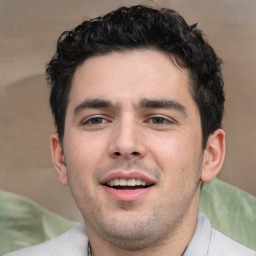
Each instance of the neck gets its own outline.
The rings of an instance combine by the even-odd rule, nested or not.
[[[175,232],[173,232],[159,243],[148,247],[143,249],[135,250],[128,250],[123,248],[117,244],[110,243],[104,239],[87,226],[87,232],[90,240],[92,252],[92,256],[97,256],[101,255],[108,256],[140,256],[153,255],[170,256],[168,255],[177,256],[182,256],[190,242],[194,234],[196,226],[196,222],[198,210],[199,197],[200,189],[198,189],[194,198],[187,212],[183,217],[181,221],[179,226],[175,230]]]

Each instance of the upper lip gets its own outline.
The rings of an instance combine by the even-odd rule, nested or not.
[[[125,180],[134,179],[139,179],[146,182],[146,185],[152,185],[156,183],[153,179],[142,173],[137,171],[132,171],[128,170],[130,171],[117,171],[111,172],[109,173],[100,180],[100,184],[104,185],[111,181],[112,180],[117,179],[115,178],[122,179],[127,179]]]

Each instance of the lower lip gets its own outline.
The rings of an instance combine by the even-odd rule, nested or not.
[[[121,201],[135,201],[141,199],[146,196],[153,187],[153,186],[141,189],[127,190],[115,189],[107,186],[103,186],[103,187],[107,194],[116,200]]]

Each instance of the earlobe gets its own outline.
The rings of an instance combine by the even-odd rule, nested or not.
[[[202,168],[201,179],[203,182],[207,182],[216,177],[220,171],[222,167],[224,161],[225,155],[225,132],[221,129],[219,129],[209,136],[206,147],[204,151],[203,160],[203,164]]]
[[[59,137],[57,133],[53,133],[50,138],[51,146],[51,152],[54,165],[55,168],[58,174],[60,182],[63,185],[68,185],[67,173],[65,160],[62,147],[60,142]]]

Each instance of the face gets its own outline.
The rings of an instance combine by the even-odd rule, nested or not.
[[[112,243],[116,243],[126,248],[141,248],[146,247],[148,243],[160,243],[161,239],[171,236],[177,231],[182,223],[189,223],[189,218],[196,215],[197,211],[201,170],[203,158],[201,129],[199,111],[189,91],[189,75],[187,71],[180,68],[166,55],[160,52],[152,50],[136,50],[120,53],[111,53],[106,55],[89,58],[77,69],[74,75],[66,113],[65,130],[63,145],[63,156],[57,136],[52,142],[56,167],[59,173],[61,183],[65,185],[69,184],[76,202],[83,215],[87,230],[90,236],[100,237]]]

